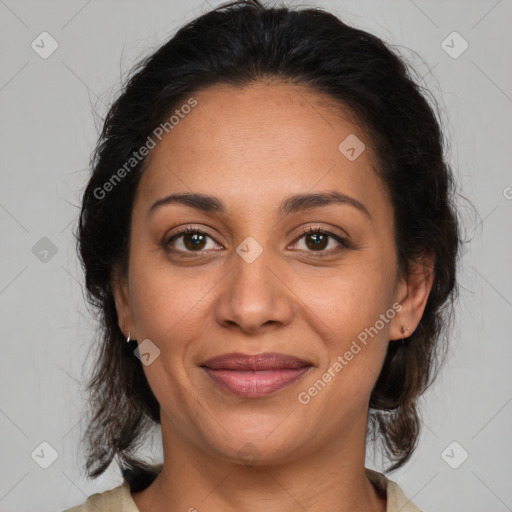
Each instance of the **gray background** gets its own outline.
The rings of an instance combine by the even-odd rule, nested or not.
[[[80,420],[86,396],[82,388],[95,324],[84,303],[81,272],[75,252],[73,232],[76,226],[80,196],[88,177],[88,159],[96,140],[101,118],[133,63],[163,42],[180,25],[221,2],[192,0],[184,4],[168,1],[38,1],[0,0],[0,48],[1,162],[0,211],[2,254],[0,273],[1,342],[0,435],[0,511],[58,511],[84,501],[87,495],[117,486],[122,481],[113,468],[97,480],[88,482],[83,473],[79,440],[85,426]],[[475,206],[477,214],[461,201],[466,235],[473,240],[466,248],[460,275],[461,294],[449,358],[440,378],[424,397],[425,427],[417,450],[409,465],[391,476],[424,512],[498,512],[512,510],[512,371],[512,279],[511,264],[512,192],[511,156],[512,68],[510,63],[512,4],[511,0],[430,2],[422,0],[364,1],[325,0],[307,3],[330,9],[347,22],[374,33],[400,48],[438,100],[450,143],[450,158],[463,192]],[[60,46],[45,60],[30,45],[44,30],[50,33]],[[457,59],[447,54],[460,52],[462,40],[448,36],[456,30],[470,46]],[[147,453],[159,461],[160,440],[156,433]],[[50,462],[51,452],[42,442],[48,442],[59,456],[46,470],[39,465]]]

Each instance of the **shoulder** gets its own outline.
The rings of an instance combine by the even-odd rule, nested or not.
[[[124,481],[124,483],[112,489],[91,495],[84,503],[63,511],[64,512],[98,512],[99,509],[103,512],[139,512],[131,496],[128,482]]]
[[[379,491],[386,494],[387,498],[387,503],[386,512],[421,512],[421,510],[410,501],[399,486],[394,482],[390,480],[383,474],[367,468],[366,473],[370,480]]]
[[[122,470],[123,479],[123,483],[115,488],[91,495],[83,504],[68,509],[62,512],[140,512],[137,507],[131,495],[131,491],[135,493],[141,491],[151,484],[163,467],[163,463],[159,463],[140,467]]]

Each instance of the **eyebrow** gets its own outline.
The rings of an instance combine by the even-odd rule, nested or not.
[[[279,207],[278,213],[280,217],[293,213],[307,210],[332,204],[347,205],[352,207],[358,210],[364,214],[371,220],[372,218],[368,210],[363,203],[352,197],[336,191],[330,192],[306,193],[291,196],[282,201]],[[148,216],[162,206],[172,204],[180,204],[209,213],[216,213],[225,214],[227,211],[221,200],[214,196],[198,193],[173,193],[154,202],[148,212]]]

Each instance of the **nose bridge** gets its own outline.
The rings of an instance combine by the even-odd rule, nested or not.
[[[272,286],[270,282],[269,275],[273,275],[270,269],[272,265],[272,251],[268,246],[264,248],[255,238],[249,236],[240,243],[236,249],[236,254],[233,255],[233,284],[240,284],[236,292],[253,290],[258,293],[265,290],[269,291],[269,285]]]
[[[231,270],[226,276],[226,281],[216,308],[217,322],[225,324],[238,324],[243,330],[253,331],[265,324],[272,323],[287,323],[290,319],[292,309],[286,288],[278,277],[277,261],[271,248],[265,247],[254,238],[249,236],[238,245],[232,255]]]

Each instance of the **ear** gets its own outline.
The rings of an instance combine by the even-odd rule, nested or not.
[[[128,337],[128,332],[129,330],[131,339],[136,339],[136,334],[135,325],[132,312],[132,307],[127,277],[123,275],[118,271],[115,271],[111,280],[111,286],[118,317],[118,324],[125,337]]]
[[[401,304],[402,308],[393,319],[390,329],[390,340],[398,340],[409,337],[417,327],[421,319],[433,284],[434,276],[435,253],[428,253],[416,261],[411,264],[409,274],[401,277],[396,289],[395,300]],[[407,329],[404,334],[401,329],[404,325]]]

